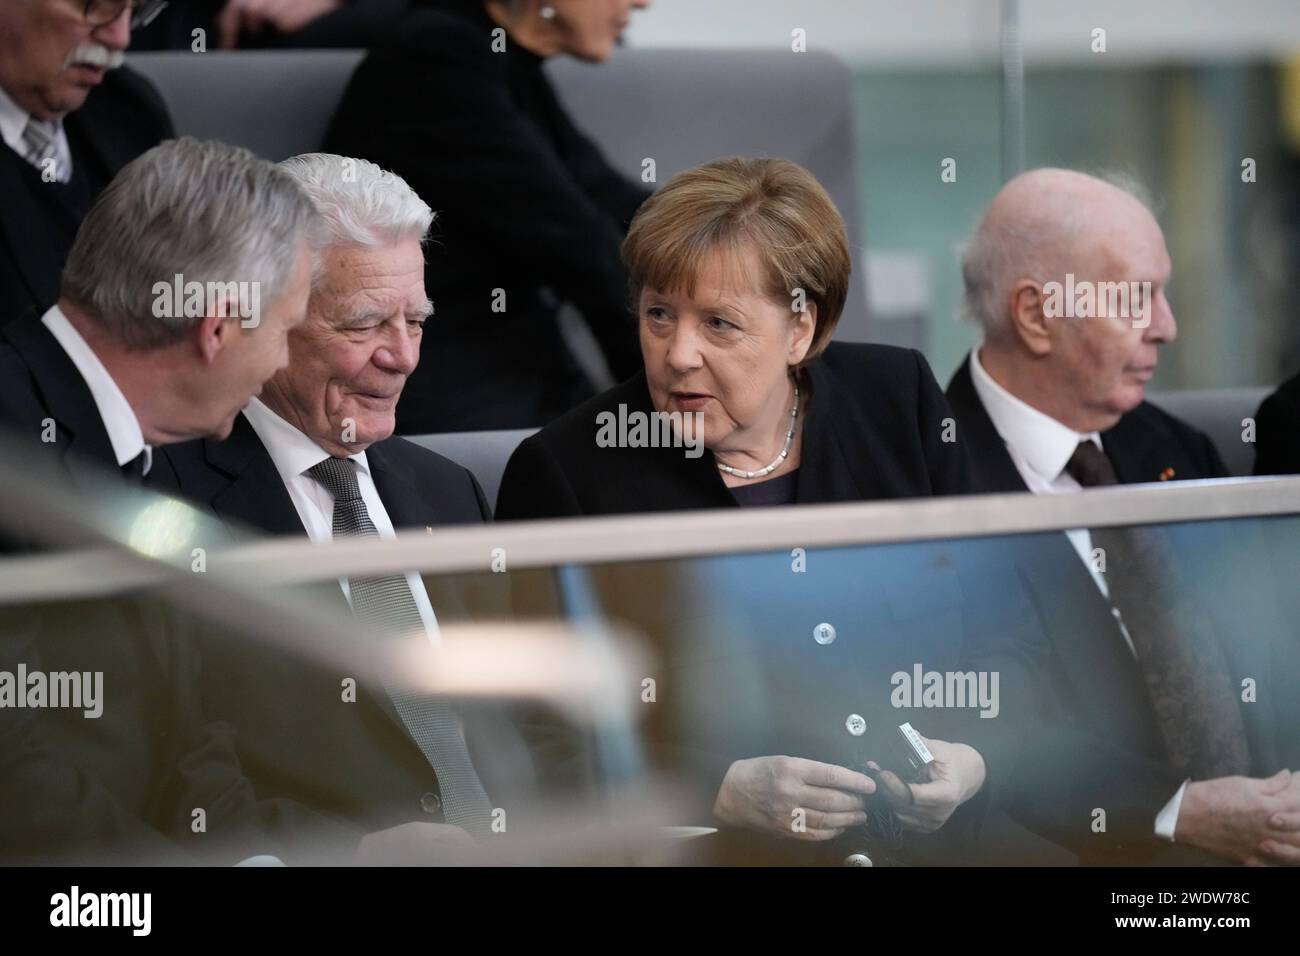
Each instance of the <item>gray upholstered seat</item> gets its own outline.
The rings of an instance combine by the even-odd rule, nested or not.
[[[1233,388],[1227,389],[1170,391],[1149,394],[1149,400],[1167,412],[1206,432],[1214,442],[1232,474],[1240,476],[1252,474],[1254,462],[1254,444],[1242,441],[1243,419],[1252,418],[1269,390],[1264,388]]]
[[[449,433],[407,436],[408,440],[438,453],[469,469],[478,480],[491,506],[495,507],[496,499],[504,469],[513,451],[523,439],[534,433],[536,429]]]
[[[296,154],[318,150],[348,80],[364,52],[355,50],[272,51],[132,53],[127,63],[155,82],[171,113],[178,133],[205,139],[217,139],[247,147],[262,156],[277,161]]]

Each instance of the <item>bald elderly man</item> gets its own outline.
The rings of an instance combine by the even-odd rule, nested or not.
[[[1191,579],[1211,583],[1207,593],[1230,587],[1228,570],[1204,565],[1240,542],[1204,543],[1223,529],[1201,526],[1196,544],[1171,547],[1164,530],[1078,529],[1026,545],[1046,549],[1029,574],[1053,644],[1045,680],[1048,714],[1034,732],[1021,777],[1010,788],[1016,817],[1027,827],[1074,850],[1085,863],[1295,862],[1300,859],[1300,777],[1279,769],[1279,743],[1236,696],[1236,677],[1277,673],[1276,667],[1242,660],[1265,643],[1240,641],[1233,608],[1277,608],[1276,598],[1220,600],[1200,609]],[[1158,221],[1133,191],[1077,172],[1045,168],[1017,176],[996,196],[979,224],[964,254],[965,312],[983,327],[983,341],[954,376],[946,392],[980,492],[1074,493],[1096,485],[1221,477],[1227,471],[1207,436],[1143,400],[1162,345],[1174,340],[1178,329],[1166,292],[1172,266]],[[1094,560],[1094,547],[1107,553],[1108,570]]]
[[[1044,491],[1057,481],[1080,440],[1099,441],[1122,483],[1224,477],[1229,473],[1208,436],[1144,401],[1144,389],[1157,368],[1159,348],[1177,337],[1177,323],[1165,290],[1173,269],[1160,227],[1144,202],[1127,189],[1069,170],[1041,169],[1016,177],[997,195],[981,221],[964,255],[965,314],[983,328],[983,342],[952,379],[947,394],[955,409],[992,426],[1006,439],[1005,454],[993,455],[983,441],[970,449],[976,454],[977,487],[985,491]],[[1038,415],[1014,415],[1025,404]]]

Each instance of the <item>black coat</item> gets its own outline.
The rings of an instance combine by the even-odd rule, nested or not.
[[[38,453],[51,457],[71,481],[103,481],[106,475],[120,477],[112,445],[91,392],[74,363],[35,312],[29,312],[0,331],[0,428]]]
[[[1300,473],[1300,373],[1285,382],[1262,402],[1256,414],[1256,456],[1254,474],[1259,475],[1287,475]]]
[[[260,801],[273,801],[284,809],[272,823],[276,849],[290,859],[311,859],[322,841],[354,844],[361,835],[412,821],[443,822],[441,810],[426,809],[427,795],[438,793],[437,777],[382,688],[360,680],[355,704],[340,704],[340,681],[349,675],[274,648],[258,647],[206,633],[203,637],[205,710],[235,726],[241,763]],[[252,533],[306,536],[301,521],[274,463],[246,418],[240,415],[228,440],[190,442],[160,450],[160,483],[221,519],[233,537],[245,539]],[[461,466],[397,437],[370,445],[366,454],[375,485],[396,530],[490,521],[490,509],[472,475]],[[496,712],[461,707],[472,757],[495,806],[506,807],[508,820],[526,817],[529,782],[518,773],[530,760],[516,731]],[[332,579],[319,587],[319,600],[343,615],[350,613],[340,588]],[[441,623],[464,617],[464,608],[451,606],[431,589],[430,598]]]
[[[169,609],[159,601],[125,598],[68,601],[5,609],[0,618],[0,669],[12,672],[20,662],[31,671],[103,671],[103,716],[85,720],[78,711],[0,709],[0,803],[7,808],[0,826],[5,855],[40,860],[179,860],[185,857],[168,836],[189,830],[189,807],[220,808],[235,839],[255,822],[255,807],[238,785],[239,767],[225,727],[205,717],[199,705],[197,648],[176,631]],[[108,436],[88,387],[63,349],[35,315],[29,315],[0,332],[0,423],[7,435],[80,488],[98,490],[122,480]],[[245,846],[260,847],[256,835]]]
[[[1028,743],[1014,784],[1013,816],[1032,830],[1072,848],[1088,863],[1194,862],[1191,852],[1159,842],[1153,835],[1155,817],[1183,781],[1182,775],[1170,764],[1140,668],[1116,624],[1107,602],[1064,534],[1022,536],[1042,554],[1027,564],[1025,581],[1039,609],[1051,648],[1044,675],[1048,710]],[[1157,482],[1165,468],[1173,468],[1177,479],[1223,478],[1228,473],[1208,436],[1145,402],[1100,436],[1121,483]],[[989,493],[1024,492],[1028,490],[974,388],[968,359],[950,381],[947,394],[957,421],[959,441],[970,453],[978,491]],[[1199,552],[1224,558],[1217,567],[1191,568],[1206,589],[1250,588],[1226,557],[1242,544],[1227,529],[1203,522],[1172,531],[1185,545],[1178,552],[1190,559]],[[1259,708],[1243,709],[1256,763],[1261,770],[1275,759],[1270,730]],[[1256,676],[1277,670],[1262,663],[1270,653],[1250,642],[1233,641],[1224,651],[1240,660],[1239,671]],[[1218,600],[1207,609],[1221,633],[1237,634],[1241,604]],[[1107,831],[1099,834],[1090,829],[1094,807],[1107,811]],[[1276,599],[1248,603],[1267,616]],[[1275,622],[1260,630],[1277,631],[1281,626]],[[1239,568],[1249,571],[1249,563],[1241,559]]]
[[[665,565],[632,564],[624,582],[617,567],[600,572],[611,614],[630,620],[657,645],[666,702],[650,715],[651,756],[664,771],[685,774],[699,823],[711,823],[712,797],[732,760],[780,752],[854,767],[878,751],[881,730],[909,718],[924,735],[971,743],[985,755],[989,784],[936,840],[909,836],[901,848],[882,844],[876,836],[852,833],[821,847],[724,831],[715,857],[728,862],[837,862],[855,850],[932,860],[991,859],[989,842],[963,849],[958,844],[978,821],[996,827],[1004,861],[1053,856],[989,811],[1009,771],[1023,715],[1037,706],[1033,682],[1044,643],[1029,600],[1004,581],[1016,581],[1014,546],[965,542],[809,554],[807,575],[790,574],[790,555],[731,556]],[[965,452],[943,436],[949,407],[920,353],[887,346],[834,343],[806,371],[813,392],[804,425],[797,491],[799,505],[965,493],[970,489]],[[680,449],[596,447],[597,414],[653,409],[643,373],[571,411],[519,445],[506,468],[497,507],[498,521],[736,507],[709,451],[691,460]],[[972,719],[971,713],[899,712],[888,702],[889,676],[916,661],[930,669],[998,671],[1001,675],[1002,719]],[[828,647],[795,638],[823,620],[836,621],[841,637]],[[843,731],[847,713],[864,715],[872,734],[859,742]],[[734,592],[713,586],[696,593],[697,581],[743,578]],[[633,597],[642,587],[652,589],[640,603]]]
[[[420,364],[409,380],[397,411],[399,434],[540,426],[592,394],[592,387],[561,338],[556,316],[561,302],[570,301],[584,316],[618,379],[631,374],[640,363],[618,246],[635,211],[648,193],[609,165],[595,145],[570,121],[535,55],[510,41],[503,53],[492,52],[492,32],[496,27],[479,0],[441,0],[412,11],[356,70],[325,140],[327,151],[366,158],[402,176],[436,214],[427,256],[426,289],[437,310],[427,325]]]
[[[66,184],[42,182],[40,172],[8,146],[0,144],[0,265],[0,328],[32,308],[45,309],[58,298],[61,272],[80,223],[101,191],[124,164],[175,133],[163,102],[150,82],[125,66],[109,72],[100,85],[89,93],[82,107],[63,118],[73,163],[72,180]]]
[[[887,346],[833,343],[806,370],[813,391],[803,428],[797,495],[798,504],[858,501],[966,493],[971,490],[968,463],[960,444],[942,440],[948,405],[924,358],[917,352]],[[601,448],[596,445],[597,415],[626,404],[628,411],[653,411],[644,372],[587,402],[525,440],[513,454],[504,473],[497,504],[497,520],[612,514],[738,506],[722,479],[711,451],[691,460],[678,448]]]

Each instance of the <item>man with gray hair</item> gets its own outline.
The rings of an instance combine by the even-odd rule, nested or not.
[[[1198,602],[1191,580],[1213,581],[1223,573],[1196,563],[1217,549],[1200,544],[1177,546],[1176,528],[1078,528],[1034,543],[1049,551],[1029,572],[1054,648],[1047,665],[1048,719],[1033,729],[1021,779],[1012,781],[1013,815],[1032,830],[1070,847],[1087,863],[1199,862],[1202,852],[1215,861],[1288,863],[1300,860],[1300,838],[1293,820],[1300,809],[1300,782],[1268,755],[1279,752],[1270,730],[1246,718],[1231,674],[1241,673],[1242,643]],[[950,381],[947,392],[979,491],[1063,494],[1115,484],[1223,477],[1226,469],[1208,436],[1145,401],[1143,390],[1155,371],[1159,347],[1174,340],[1178,329],[1166,292],[1172,266],[1158,221],[1133,189],[1064,169],[1038,169],[1014,178],[995,196],[964,253],[965,312],[983,327],[983,341]]]
[[[110,466],[138,479],[151,472],[153,446],[206,436],[225,437],[241,409],[288,359],[287,335],[305,316],[311,276],[315,209],[290,175],[242,148],[185,138],[158,145],[124,167],[87,215],[70,252],[58,301],[39,317],[33,314],[0,332],[0,421],[31,442],[55,451],[73,474],[85,466]]]
[[[46,309],[58,295],[60,271],[82,219],[104,187],[127,161],[174,134],[167,110],[150,82],[122,64],[134,27],[146,21],[163,5],[156,0],[10,0],[0,4],[0,197],[0,329],[32,308]]]
[[[329,235],[319,258],[306,321],[289,335],[289,363],[246,408],[226,441],[209,440],[168,450],[180,493],[213,512],[234,530],[241,526],[328,542],[339,536],[393,537],[395,530],[488,521],[490,508],[469,470],[393,435],[395,406],[416,363],[425,322],[434,309],[425,294],[422,244],[434,214],[401,178],[361,159],[318,153],[293,157],[280,165],[316,203]],[[338,707],[337,696],[319,693],[348,675],[331,673],[271,651],[216,644],[204,652],[205,670],[219,717],[240,728],[240,756],[261,799],[287,800],[350,826],[359,858],[424,862],[461,851],[474,838],[490,838],[492,810],[504,799],[477,771],[499,740],[517,738],[502,722],[464,727],[445,700],[392,693],[387,686],[360,687],[355,707]],[[331,597],[377,633],[422,632],[436,641],[439,621],[419,574],[344,579]]]
[[[72,246],[57,303],[0,331],[0,422],[16,441],[52,458],[75,481],[103,475],[138,483],[153,470],[155,446],[203,436],[225,436],[241,408],[287,360],[286,337],[306,314],[318,216],[292,176],[241,148],[186,138],[162,143],[126,165],[87,214]],[[222,754],[219,732],[202,745],[203,722],[190,683],[195,658],[191,644],[173,635],[156,644],[145,621],[157,619],[143,602],[124,601],[86,607],[71,602],[0,626],[0,670],[23,665],[29,673],[102,671],[104,699],[100,719],[86,721],[62,711],[0,712],[0,803],[6,807],[0,835],[5,854],[51,859],[171,848],[158,832],[161,795],[187,753],[205,767]],[[227,752],[227,769],[238,767]]]

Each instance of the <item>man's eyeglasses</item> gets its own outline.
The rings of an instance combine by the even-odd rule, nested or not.
[[[93,28],[107,25],[116,21],[129,6],[132,10],[130,24],[132,31],[146,26],[156,18],[168,4],[168,0],[87,0],[85,7],[85,20]]]

